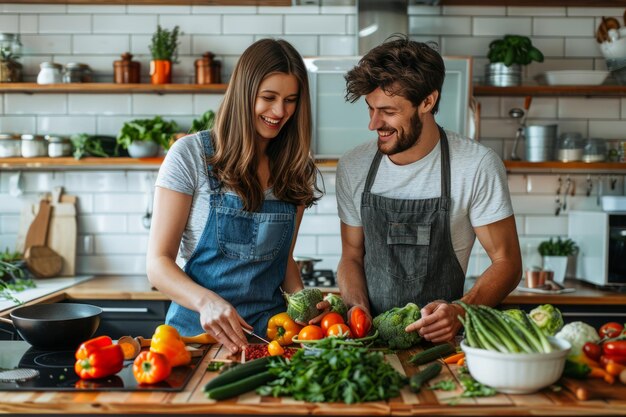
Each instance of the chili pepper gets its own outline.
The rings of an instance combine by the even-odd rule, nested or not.
[[[358,307],[354,307],[351,311],[350,318],[349,322],[352,335],[356,338],[361,338],[366,337],[372,325],[371,320],[369,316],[365,311]]]
[[[285,352],[284,348],[281,346],[277,340],[272,340],[267,346],[268,353],[272,356],[278,356],[284,354]]]
[[[606,355],[612,355],[626,357],[626,340],[621,340],[617,341],[608,341],[603,344],[603,353]]]
[[[133,365],[133,374],[136,380],[141,384],[154,384],[164,380],[171,374],[171,366],[166,356],[160,353],[151,351],[143,351],[135,358]]]
[[[269,339],[277,341],[282,347],[291,344],[293,337],[299,333],[302,327],[289,317],[286,312],[282,312],[271,317],[268,322],[267,331],[267,336]]]
[[[172,367],[189,364],[191,361],[191,356],[190,352],[186,350],[186,346],[175,327],[164,324],[157,327],[151,340],[150,351],[156,352],[165,355]]]
[[[108,336],[101,336],[88,340],[80,345],[75,354],[76,362],[74,368],[77,375],[82,379],[97,379],[115,374],[122,369],[124,360],[122,348],[116,344],[113,344],[112,339]]]

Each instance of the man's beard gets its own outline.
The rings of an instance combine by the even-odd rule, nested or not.
[[[378,150],[382,153],[388,155],[392,155],[403,152],[417,144],[423,128],[423,124],[419,117],[418,111],[411,118],[409,124],[409,128],[407,132],[398,130],[397,140],[390,149],[383,149],[383,142],[379,140],[378,143]],[[380,130],[386,130],[384,128]]]

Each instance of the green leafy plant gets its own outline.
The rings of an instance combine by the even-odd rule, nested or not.
[[[151,119],[137,119],[127,122],[125,122],[117,137],[117,145],[127,150],[131,143],[138,141],[151,141],[160,145],[165,149],[169,149],[171,137],[180,129],[175,121],[167,121],[158,115]]]
[[[158,24],[157,31],[152,35],[151,43],[149,47],[153,60],[168,60],[173,62],[177,62],[177,51],[179,43],[178,37],[183,33],[179,31],[179,26],[175,26],[172,30],[164,29]]]
[[[215,114],[211,109],[202,114],[200,118],[192,120],[191,128],[189,133],[193,133],[205,130],[209,130],[213,127],[215,118]]]
[[[103,148],[101,143],[96,137],[89,135],[85,133],[75,134],[70,137],[74,150],[73,154],[74,158],[78,160],[85,156],[108,157],[113,155],[108,155]]]
[[[514,64],[527,65],[534,61],[543,62],[544,57],[540,50],[533,46],[531,41],[527,36],[513,35],[505,35],[504,38],[492,41],[489,45],[489,51],[487,56],[491,63],[502,63],[508,67]]]
[[[569,256],[574,254],[577,252],[578,248],[574,241],[568,238],[569,239],[562,240],[559,236],[555,241],[551,238],[547,241],[542,241],[538,247],[539,253],[543,256]]]

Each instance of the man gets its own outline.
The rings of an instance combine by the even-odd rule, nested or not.
[[[462,307],[451,302],[461,300],[469,304],[498,305],[521,279],[521,256],[505,170],[500,158],[490,149],[452,132],[446,132],[435,123],[445,72],[443,58],[427,44],[411,41],[403,37],[394,37],[372,50],[346,75],[347,87],[346,100],[353,102],[364,96],[370,115],[369,129],[377,132],[379,140],[358,146],[344,155],[338,163],[336,189],[341,226],[342,254],[338,268],[338,283],[343,299],[351,306],[359,306],[374,316],[391,308],[413,302],[422,307],[422,318],[407,327],[405,331],[418,331],[427,341],[440,342],[452,339],[461,327],[458,316],[464,314]],[[463,294],[465,274],[471,250],[476,236],[493,262],[467,294]]]

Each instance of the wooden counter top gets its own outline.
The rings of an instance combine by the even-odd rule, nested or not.
[[[203,392],[204,385],[218,374],[204,371],[210,360],[232,358],[216,344],[211,348],[184,390],[178,393],[150,392],[0,392],[0,413],[59,414],[144,414],[265,415],[345,415],[358,416],[401,415],[514,415],[518,416],[567,415],[626,415],[626,400],[619,390],[626,390],[626,386],[616,387],[616,393],[610,398],[595,399],[588,401],[579,401],[574,394],[565,388],[557,392],[548,388],[534,394],[522,395],[499,394],[493,397],[477,398],[458,398],[462,391],[457,379],[458,370],[456,365],[447,366],[432,383],[445,379],[453,379],[457,385],[457,391],[429,390],[425,388],[418,394],[413,394],[405,386],[400,396],[387,401],[383,401],[350,405],[333,403],[308,403],[287,398],[258,397],[253,391],[233,399],[217,402],[206,398]],[[418,370],[415,366],[405,364],[409,356],[421,348],[389,355],[387,359],[395,368],[409,376]]]
[[[145,276],[99,276],[91,280],[64,290],[67,299],[86,299],[135,300],[167,300],[168,298],[156,290],[152,290],[150,284]],[[626,305],[626,293],[611,292],[597,289],[587,284],[575,280],[565,282],[565,286],[577,288],[575,292],[562,294],[539,294],[514,291],[502,303],[506,305],[515,304],[541,304],[548,303],[553,304],[584,305]],[[339,291],[335,286],[330,288],[319,288],[327,292]]]

